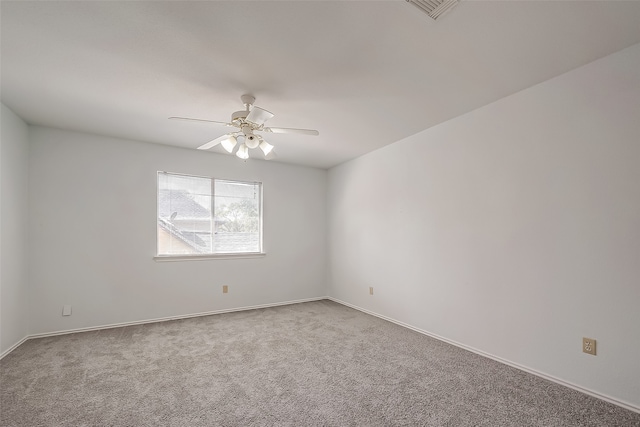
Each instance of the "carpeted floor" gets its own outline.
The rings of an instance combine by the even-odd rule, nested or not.
[[[330,301],[323,301],[30,340],[0,361],[0,426],[402,426],[640,426],[640,415]]]

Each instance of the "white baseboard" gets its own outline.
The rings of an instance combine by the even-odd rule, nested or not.
[[[556,377],[499,357],[438,335],[402,322],[343,301],[332,297],[327,297],[327,299],[393,323],[406,328],[466,350],[494,360],[504,364],[537,376],[594,397],[608,402],[637,413],[640,413],[640,407],[625,401],[603,394],[588,389]]]
[[[0,355],[0,360],[18,347],[27,340],[69,334],[109,329],[121,327],[130,326],[176,320],[198,317],[219,314],[265,308],[295,304],[329,299],[325,296],[319,297],[264,304],[203,312],[150,319],[89,327],[80,328],[28,335],[20,341],[8,349]]]
[[[6,356],[25,342],[31,337],[27,336],[26,336],[20,340],[9,348],[0,354],[0,360],[1,360]]]

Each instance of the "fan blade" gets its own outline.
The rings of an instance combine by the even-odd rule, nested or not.
[[[169,117],[170,120],[194,121],[199,122],[204,122],[208,123],[221,124],[227,126],[233,126],[232,124],[225,122],[216,121],[201,119],[192,118],[180,117]]]
[[[224,140],[229,137],[233,135],[231,134],[225,134],[213,140],[198,147],[197,148],[197,149],[202,150],[207,150],[219,144]]]
[[[272,127],[262,129],[266,132],[277,133],[281,133],[302,134],[316,136],[320,135],[319,134],[318,130],[302,129],[289,128]]]
[[[262,125],[268,120],[274,116],[274,114],[270,112],[259,107],[254,106],[249,113],[246,118],[247,121],[254,123],[258,125]]]

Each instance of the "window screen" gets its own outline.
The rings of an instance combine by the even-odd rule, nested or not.
[[[234,181],[158,172],[157,250],[159,256],[255,253],[262,252],[261,225],[261,183]]]

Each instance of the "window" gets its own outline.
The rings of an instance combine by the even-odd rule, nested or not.
[[[158,172],[157,217],[157,253],[159,257],[168,256],[187,256],[229,254],[258,254],[262,252],[262,204],[261,183],[224,180],[210,178]]]

